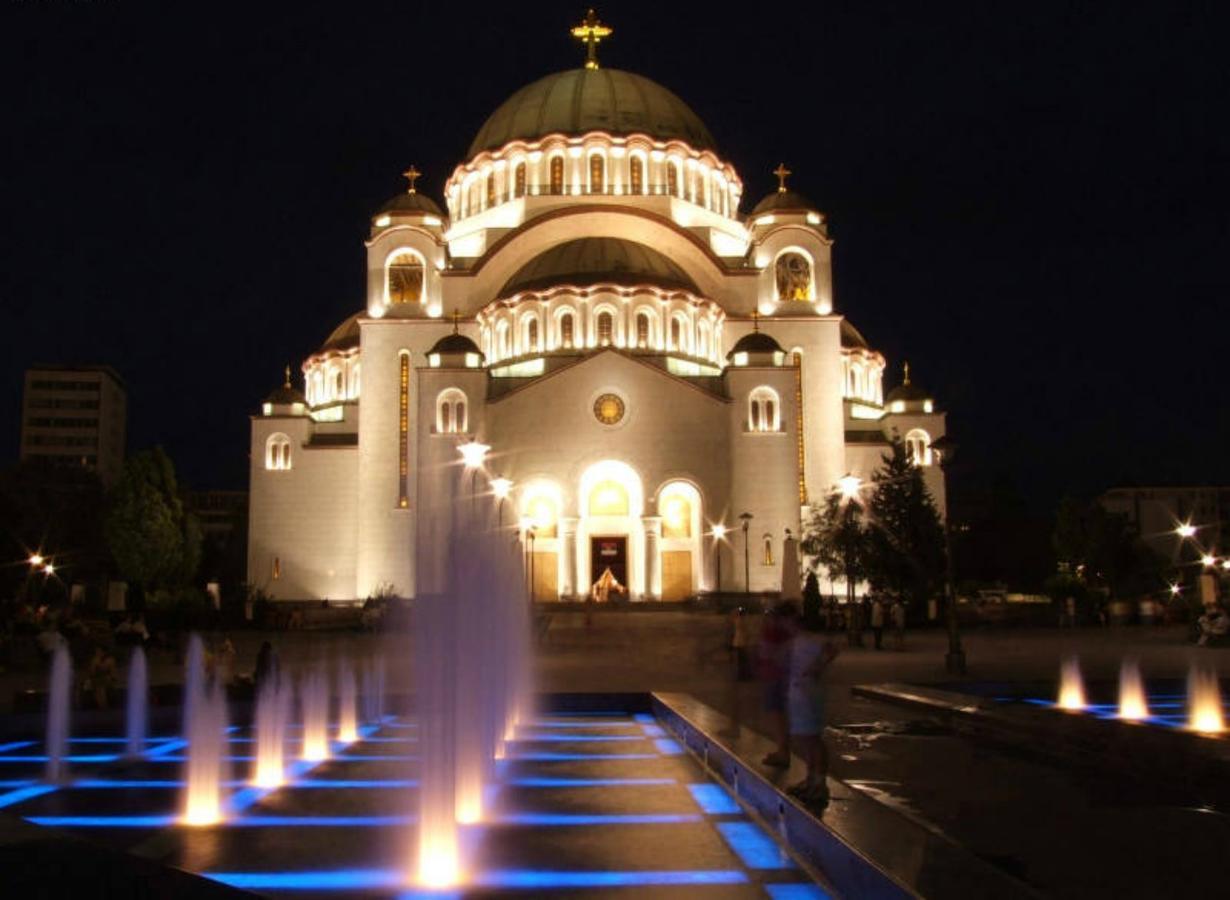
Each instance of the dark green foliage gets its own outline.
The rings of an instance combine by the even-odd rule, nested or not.
[[[818,566],[824,567],[831,579],[848,579],[856,582],[866,577],[868,534],[863,524],[862,507],[855,501],[845,501],[840,495],[834,494],[828,497],[822,507],[812,509],[803,525],[803,534],[800,544],[801,550],[811,560],[812,572]]]
[[[1157,589],[1162,585],[1166,562],[1144,543],[1125,515],[1109,512],[1097,502],[1083,502],[1067,496],[1061,503],[1057,513],[1053,540],[1058,561],[1076,579],[1091,587],[1103,589],[1111,596],[1132,596]]]

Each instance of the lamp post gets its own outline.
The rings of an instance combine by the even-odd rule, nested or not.
[[[514,482],[509,479],[502,477],[497,477],[490,482],[494,494],[497,499],[498,519],[498,525],[501,530],[503,527],[503,513],[504,503],[510,495]]]
[[[477,476],[482,467],[487,453],[491,447],[474,440],[458,445],[458,450],[461,454],[465,470],[471,473],[471,511],[473,515],[475,501]]]
[[[531,524],[527,530],[527,534],[529,545],[529,597],[531,609],[535,600],[534,591],[535,559],[534,556],[534,547],[536,534],[536,530],[535,526]]]
[[[753,518],[753,515],[745,511],[738,516],[742,523],[741,528],[743,533],[745,546],[745,593],[750,594],[750,537],[749,532],[750,522]]]
[[[856,605],[853,569],[854,537],[851,533],[858,504],[859,491],[863,483],[859,477],[849,473],[837,481],[839,494],[845,507],[843,515],[844,521],[842,529],[843,559],[847,596],[846,616],[847,626],[847,643],[851,646],[862,646],[862,629],[859,621],[860,611]]]
[[[715,593],[721,594],[721,545],[729,529],[722,523],[713,524],[711,531],[714,541],[715,573]]]
[[[966,671],[966,659],[960,637],[955,582],[955,572],[951,533],[951,509],[946,507],[944,528],[946,560],[948,649],[945,659],[946,671],[952,674],[963,675]],[[945,475],[945,495],[950,497],[951,464],[956,452],[956,444],[945,436],[934,442],[932,448]]]

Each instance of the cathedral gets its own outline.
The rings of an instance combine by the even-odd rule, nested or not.
[[[946,494],[933,446],[946,424],[931,395],[909,379],[885,393],[886,360],[852,323],[833,294],[829,225],[820,207],[789,188],[786,166],[777,167],[778,188],[744,212],[743,181],[706,126],[678,95],[641,75],[599,66],[596,49],[610,30],[591,15],[572,31],[588,48],[584,67],[548,75],[518,90],[488,116],[443,187],[442,205],[417,188],[418,170],[407,170],[407,187],[370,216],[365,305],[334,328],[302,365],[302,389],[290,373],[251,419],[249,583],[275,599],[355,601],[379,593],[409,597],[441,590],[447,533],[439,518],[462,484],[497,506],[500,523],[523,537],[532,594],[541,601],[584,597],[599,582],[633,602],[678,600],[715,590],[780,591],[783,538],[798,533],[805,511],[854,477],[869,481],[895,432],[906,444],[942,511]]]

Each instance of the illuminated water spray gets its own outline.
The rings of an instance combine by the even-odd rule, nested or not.
[[[1134,659],[1125,659],[1121,665],[1119,687],[1119,718],[1128,721],[1139,721],[1149,718],[1149,713],[1145,689],[1139,666]]]
[[[255,720],[256,732],[256,762],[253,783],[261,788],[277,788],[285,783],[285,752],[287,732],[293,699],[289,679],[285,680],[269,677],[262,684],[258,695]]]
[[[1192,730],[1206,734],[1221,734],[1225,729],[1225,725],[1218,679],[1214,671],[1193,664],[1188,676],[1188,708],[1189,726]]]
[[[1073,656],[1064,660],[1061,665],[1059,694],[1057,704],[1062,709],[1074,711],[1083,710],[1086,706],[1084,685],[1077,657]]]
[[[184,693],[184,730],[188,745],[185,766],[185,786],[184,823],[192,825],[211,825],[223,821],[222,798],[226,749],[226,710],[224,688],[215,678],[211,684],[204,671],[204,652],[200,636],[193,634],[189,641]]]
[[[304,677],[301,686],[300,695],[303,723],[303,735],[302,758],[307,761],[318,762],[327,759],[329,755],[328,720],[329,704],[329,687],[327,675],[323,665],[318,665]]]
[[[67,647],[62,644],[56,648],[53,656],[48,703],[46,742],[47,763],[46,777],[49,782],[60,783],[67,774],[67,759],[69,728],[69,710],[72,682],[72,664]]]
[[[348,663],[343,662],[339,669],[339,712],[338,741],[347,744],[353,743],[358,740],[358,718],[356,679],[354,669]]]
[[[148,681],[146,657],[143,648],[138,646],[133,649],[129,662],[126,702],[126,725],[127,729],[126,748],[126,756],[137,757],[143,755],[146,735]]]

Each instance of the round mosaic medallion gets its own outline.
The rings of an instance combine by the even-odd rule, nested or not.
[[[607,393],[598,397],[594,404],[594,413],[597,420],[606,425],[613,425],[622,420],[625,412],[625,403],[618,395]]]

